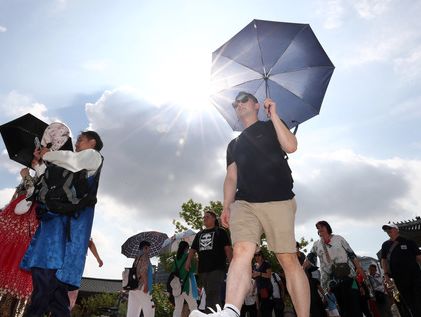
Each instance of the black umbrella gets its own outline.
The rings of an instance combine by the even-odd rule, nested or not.
[[[29,113],[0,126],[0,132],[9,155],[11,159],[26,166],[31,167],[31,163],[33,158],[33,153],[35,149],[35,140],[41,141],[44,131],[48,125],[48,124]]]
[[[243,127],[231,105],[238,92],[245,91],[254,95],[262,103],[265,97],[271,97],[277,104],[277,112],[289,128],[296,127],[301,123],[318,114],[329,82],[334,69],[334,66],[328,57],[308,24],[302,24],[254,20],[212,54],[212,87],[215,92],[211,95],[211,99],[218,110],[234,130],[241,131]],[[268,120],[264,110],[261,106],[258,114],[259,120]]]
[[[146,232],[142,232],[131,237],[127,239],[121,247],[121,253],[126,256],[130,258],[134,258],[137,256],[141,255],[141,250],[139,250],[139,245],[142,241],[146,241],[151,244],[149,252],[149,256],[152,257],[158,255],[163,243],[168,238],[167,234],[155,231],[148,231]]]

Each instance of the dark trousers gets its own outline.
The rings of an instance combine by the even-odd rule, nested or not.
[[[199,277],[204,288],[206,293],[206,308],[211,308],[215,310],[217,304],[221,306],[222,302],[221,295],[221,288],[224,282],[225,276],[225,272],[221,270],[217,270],[209,272],[204,272],[199,274]]]
[[[250,305],[246,305],[244,304],[241,309],[240,316],[241,317],[246,317],[246,313],[248,312],[249,313],[249,317],[257,317],[257,308],[256,304]]]
[[[284,299],[278,298],[273,298],[273,308],[275,315],[275,317],[283,317],[284,315],[284,310],[285,306],[283,300]]]
[[[354,280],[351,278],[346,278],[340,282],[334,287],[333,291],[337,300],[339,308],[340,316],[343,317],[362,317],[362,314],[360,306],[360,293],[358,289],[353,289],[352,287]]]
[[[261,317],[272,317],[273,304],[273,300],[270,298],[268,299],[259,299],[260,303],[260,307]]]
[[[398,289],[400,293],[402,310],[407,309],[410,313],[406,312],[406,314],[412,317],[416,317],[421,316],[421,281],[416,279],[410,284],[408,283],[406,284],[398,282],[400,281],[395,280]],[[406,316],[404,312],[402,315]]]
[[[67,285],[59,281],[56,277],[56,270],[37,268],[32,268],[33,291],[31,297],[31,302],[24,317],[39,317],[44,316],[45,313],[50,312],[52,317],[70,317],[68,290]]]

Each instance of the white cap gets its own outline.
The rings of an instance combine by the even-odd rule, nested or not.
[[[399,228],[396,224],[390,223],[386,224],[385,223],[382,227],[383,230],[394,228],[398,230],[399,230]]]

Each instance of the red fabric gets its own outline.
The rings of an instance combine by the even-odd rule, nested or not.
[[[31,206],[28,212],[22,215],[16,215],[14,211],[16,204],[25,198],[25,195],[21,195],[14,200],[0,212],[0,292],[5,292],[13,295],[19,298],[29,297],[32,291],[32,280],[30,272],[19,269],[20,262],[28,247],[32,237],[37,229],[39,223],[36,217],[35,204]]]

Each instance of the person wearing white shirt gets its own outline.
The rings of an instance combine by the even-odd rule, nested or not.
[[[34,290],[31,297],[31,303],[24,317],[39,317],[50,311],[53,316],[70,317],[68,292],[79,288],[85,263],[87,249],[91,235],[99,176],[99,172],[102,166],[103,159],[99,151],[104,147],[100,137],[95,131],[85,131],[80,134],[75,145],[75,152],[69,151],[51,151],[47,146],[33,152],[35,159],[39,162],[43,161],[66,169],[71,172],[78,172],[86,169],[88,187],[87,191],[95,197],[87,206],[77,211],[77,217],[60,214],[48,209],[41,216],[41,222],[21,263],[22,268],[32,272]],[[41,173],[49,169],[42,163],[33,167]]]

